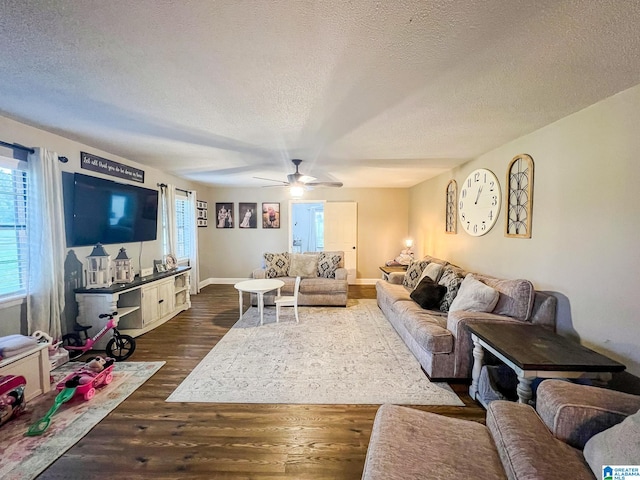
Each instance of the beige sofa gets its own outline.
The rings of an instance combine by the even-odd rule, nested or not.
[[[447,478],[520,479],[550,480],[563,479],[575,480],[601,478],[602,465],[637,465],[640,458],[640,397],[619,392],[557,380],[545,380],[539,385],[536,410],[530,406],[501,400],[490,403],[487,412],[486,425],[393,405],[382,405],[375,418],[362,479],[367,480],[393,480]]]
[[[462,311],[447,311],[448,305],[442,304],[440,309],[425,310],[410,297],[412,286],[406,282],[408,276],[416,274],[417,265],[411,265],[405,274],[401,272],[389,274],[388,280],[379,280],[376,285],[377,303],[385,316],[395,329],[431,379],[470,379],[473,362],[471,337],[465,326],[469,324],[485,323],[527,322],[555,329],[556,297],[535,290],[531,282],[524,280],[506,280],[479,274],[473,274],[476,279],[499,292],[499,300],[491,312]],[[442,265],[442,271],[435,280],[442,285],[446,284],[449,300],[455,299],[460,282],[454,287],[450,279],[464,279],[469,272],[438,258],[427,256],[420,261],[425,267],[432,263]]]
[[[298,305],[305,306],[346,306],[348,293],[347,269],[344,268],[344,252],[338,251],[334,252],[308,252],[302,255],[308,256],[318,254],[323,256],[333,255],[340,258],[333,265],[331,272],[335,271],[330,278],[326,278],[321,267],[315,271],[314,276],[308,276],[301,279],[298,301]],[[277,278],[285,283],[281,290],[281,295],[292,295],[295,283],[295,276],[289,276],[291,265],[284,262],[280,268],[270,270],[268,264],[252,271],[252,278],[256,279],[271,278]],[[264,295],[264,305],[274,305],[275,292],[269,292]],[[257,296],[252,293],[251,298],[252,305],[257,305]],[[292,254],[285,254],[290,258]],[[276,255],[284,256],[284,253]],[[268,252],[265,257],[269,258]]]

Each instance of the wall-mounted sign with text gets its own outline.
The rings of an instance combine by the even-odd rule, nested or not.
[[[81,152],[81,168],[108,175],[143,183],[144,183],[144,171],[133,167],[110,160],[85,152]]]

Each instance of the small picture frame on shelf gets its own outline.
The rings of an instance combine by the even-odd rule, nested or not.
[[[154,272],[159,273],[166,272],[166,267],[162,260],[154,260]]]
[[[177,268],[178,264],[176,257],[172,254],[167,254],[165,257],[165,266],[168,271],[173,270]]]

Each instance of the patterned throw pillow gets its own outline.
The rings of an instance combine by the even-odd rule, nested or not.
[[[446,286],[447,290],[440,304],[440,311],[447,313],[458,292],[460,285],[464,279],[464,276],[449,267],[446,267],[438,283],[440,285]]]
[[[408,287],[406,288],[414,289],[418,282],[421,276],[422,272],[429,262],[427,261],[413,261],[408,267],[403,280],[403,286]]]
[[[283,253],[264,253],[265,267],[265,278],[270,278],[283,277],[288,275],[290,263],[289,252],[285,252]]]
[[[331,252],[320,252],[318,259],[318,276],[325,278],[335,278],[336,269],[338,269],[343,257],[339,254]]]

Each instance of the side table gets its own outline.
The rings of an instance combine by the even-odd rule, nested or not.
[[[611,373],[623,371],[626,366],[539,325],[509,323],[491,324],[483,324],[467,325],[474,344],[473,352],[474,362],[472,372],[472,383],[468,394],[477,401],[478,384],[483,362],[485,349],[492,353],[512,369],[518,376],[517,394],[520,403],[529,403],[532,397],[531,383],[536,378],[574,378],[601,376],[607,381],[611,379]]]
[[[380,266],[379,269],[381,270],[382,274],[382,279],[388,281],[388,278],[391,273],[398,272],[406,272],[407,268],[407,266]]]

